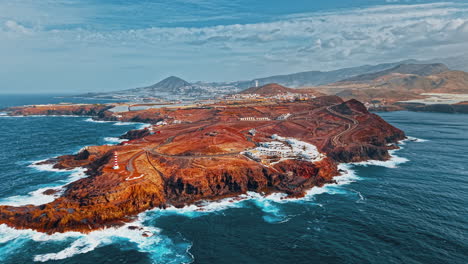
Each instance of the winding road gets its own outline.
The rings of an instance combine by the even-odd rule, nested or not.
[[[141,178],[142,176],[133,177],[134,171],[135,171],[134,164],[135,159],[146,153],[147,158],[155,171],[161,176],[163,175],[150,161],[148,153],[159,156],[170,158],[190,159],[201,158],[213,158],[240,155],[242,151],[238,151],[226,153],[218,154],[192,155],[173,155],[161,153],[157,149],[173,142],[174,138],[182,134],[187,133],[186,131],[167,138],[165,142],[153,148],[145,148],[132,156],[127,163],[126,168],[131,174],[126,180],[132,180]],[[343,131],[335,135],[331,139],[331,143],[335,146],[345,145],[341,139],[344,135],[351,132],[356,129],[359,124],[357,120],[349,116],[347,116],[336,111],[332,108],[340,104],[337,104],[325,107],[321,107],[313,110],[293,114],[289,119],[298,120],[302,119],[300,115],[306,114],[310,115],[317,112],[324,110],[328,111],[330,114],[349,121],[346,125],[347,128]],[[278,124],[287,120],[282,120],[278,122],[270,122],[255,128],[256,129]],[[213,124],[211,123],[204,126],[199,127],[192,131],[200,130]],[[248,131],[246,129],[240,132]],[[262,134],[262,132],[258,131],[256,132]]]
[[[359,122],[355,119],[351,117],[339,113],[331,108],[337,105],[332,105],[325,108],[327,111],[334,115],[347,120],[351,122],[353,124],[347,124],[347,129],[341,132],[334,136],[333,136],[331,140],[334,146],[345,145],[341,140],[341,137],[345,134],[349,133],[356,129],[359,124]]]

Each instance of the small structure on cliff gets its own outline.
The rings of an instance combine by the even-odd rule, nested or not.
[[[243,121],[268,121],[271,119],[267,117],[242,117],[238,120]]]
[[[318,161],[323,159],[325,155],[319,152],[316,146],[306,142],[300,141],[294,138],[289,138],[281,137],[277,135],[273,135],[272,138],[275,141],[263,142],[257,147],[253,149],[247,151],[243,153],[243,154],[248,156],[255,160],[265,162],[272,160],[278,161],[274,159],[275,157],[281,160],[292,159],[304,160],[312,162]]]
[[[285,113],[287,114],[283,114],[277,117],[277,120],[286,120],[293,114],[289,113]]]
[[[114,163],[113,168],[114,170],[118,170],[119,169],[118,160],[118,156],[117,152],[114,152]]]

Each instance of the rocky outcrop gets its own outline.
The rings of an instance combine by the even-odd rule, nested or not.
[[[420,103],[398,103],[397,105],[404,109],[412,111],[421,112],[429,112],[450,113],[468,113],[468,104],[461,103],[455,104],[430,104],[428,105]]]
[[[103,104],[80,104],[76,105],[64,104],[60,104],[56,105],[37,105],[17,107],[11,107],[2,110],[6,112],[10,115],[15,116],[23,115],[21,116],[38,115],[68,115],[91,116],[96,116],[100,114],[113,107],[113,105]]]
[[[131,140],[140,139],[151,134],[149,129],[137,129],[135,130],[130,130],[118,138],[121,139],[126,139]]]
[[[164,208],[170,205],[180,207],[202,201],[232,197],[251,191],[266,193],[282,192],[291,197],[301,197],[312,187],[334,182],[333,178],[339,174],[337,163],[373,159],[385,160],[389,158],[388,150],[395,147],[388,145],[404,138],[404,133],[374,114],[369,113],[360,102],[354,100],[343,102],[339,97],[329,96],[308,101],[240,106],[235,105],[173,110],[163,109],[153,109],[136,113],[122,114],[122,119],[127,120],[136,116],[144,116],[149,118],[181,121],[176,123],[157,128],[160,133],[150,134],[145,130],[129,131],[125,137],[133,139],[125,144],[86,147],[75,155],[65,155],[52,160],[57,168],[68,169],[85,167],[89,176],[67,185],[62,195],[53,202],[38,206],[0,206],[0,222],[16,228],[29,228],[49,233],[75,230],[85,232],[130,221],[139,213],[152,208]],[[325,157],[312,161],[300,155],[287,158],[275,156],[266,156],[260,159],[252,159],[243,151],[255,149],[261,142],[272,141],[275,134],[287,138],[293,138],[302,142],[315,145]],[[262,121],[243,121],[239,119],[246,116],[264,116],[270,119]],[[113,169],[113,155],[117,151],[119,159],[119,169]],[[293,113],[287,120],[277,120],[277,117],[286,113]]]

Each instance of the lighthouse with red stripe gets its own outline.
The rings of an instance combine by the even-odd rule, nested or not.
[[[113,169],[115,170],[119,169],[118,160],[118,155],[116,151],[114,153],[114,162]]]

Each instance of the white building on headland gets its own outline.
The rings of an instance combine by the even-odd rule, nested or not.
[[[293,114],[287,113],[285,114],[283,114],[277,117],[277,120],[286,120]]]
[[[271,120],[270,118],[266,117],[242,117],[238,119],[241,121],[267,121]]]
[[[244,152],[244,154],[252,158],[263,161],[268,160],[272,157],[278,157],[282,160],[291,159],[299,159],[314,162],[322,159],[326,156],[319,152],[316,146],[306,142],[300,141],[294,138],[287,138],[281,137],[277,135],[273,135],[272,138],[275,141],[265,142],[262,143],[257,147],[248,151]]]

